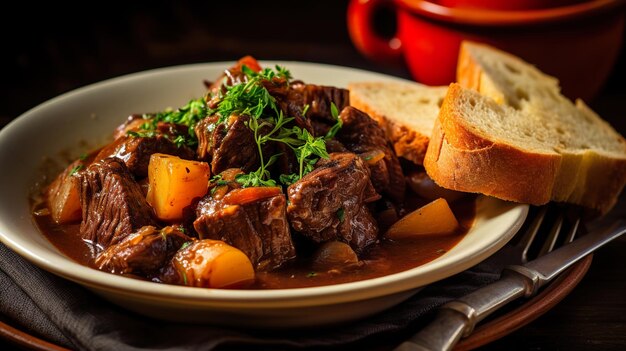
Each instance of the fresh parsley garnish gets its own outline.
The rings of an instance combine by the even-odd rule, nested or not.
[[[198,140],[194,130],[197,123],[212,113],[212,112],[207,106],[205,98],[191,100],[184,106],[176,110],[168,110],[152,115],[143,115],[143,118],[146,120],[137,131],[128,131],[127,134],[134,137],[153,137],[157,136],[157,126],[159,122],[183,125],[187,127],[187,132],[173,136],[173,142],[179,147],[185,145],[191,147],[197,146]]]
[[[77,165],[71,169],[69,175],[71,176],[78,172],[79,171],[84,168],[84,165],[82,164],[78,164],[80,165]]]
[[[321,158],[329,158],[325,145],[325,138],[332,138],[340,126],[336,127],[325,137],[313,137],[308,131],[297,126],[285,127],[289,122],[293,121],[295,117],[287,117],[278,107],[275,99],[269,92],[262,81],[269,81],[269,84],[288,84],[292,74],[285,68],[278,66],[274,69],[266,68],[258,73],[244,65],[241,71],[246,75],[247,81],[233,86],[227,87],[222,99],[218,104],[217,112],[220,116],[218,123],[226,121],[231,115],[245,115],[250,116],[248,126],[253,132],[260,158],[261,165],[256,171],[243,175],[238,175],[235,180],[245,187],[254,186],[276,186],[276,181],[272,179],[268,168],[276,159],[280,155],[273,155],[266,162],[262,151],[265,144],[272,141],[283,143],[293,150],[299,164],[299,170],[298,174],[281,175],[278,180],[285,185],[289,185],[300,179],[314,168],[315,163]],[[303,109],[304,116],[309,107],[305,105]],[[334,105],[334,115],[338,116],[337,109]]]
[[[300,179],[299,174],[297,173],[293,173],[291,174],[281,174],[279,177],[279,179],[280,183],[281,183],[288,186],[294,183]]]
[[[343,123],[341,119],[339,117],[339,112],[334,102],[331,102],[331,106],[330,108],[331,112],[331,116],[336,120],[336,122],[327,133],[325,137],[326,141],[327,140],[334,138],[337,133],[341,128]]]
[[[341,207],[337,210],[336,214],[341,224],[342,223],[344,222],[345,215],[345,211],[343,207]]]
[[[263,171],[260,167],[257,171],[246,174],[240,174],[236,176],[235,180],[239,183],[244,187],[259,187],[263,186],[270,187],[274,187],[278,185],[273,179],[269,178],[268,171],[263,172]]]
[[[223,179],[221,174],[217,174],[212,177],[209,182],[210,184],[215,185],[210,189],[210,193],[212,196],[216,192],[219,187],[227,185],[231,182]]]
[[[272,116],[278,115],[278,110],[275,99],[263,85],[261,82],[265,80],[274,82],[275,78],[281,79],[282,84],[287,84],[291,78],[290,72],[286,69],[277,65],[275,70],[266,68],[259,72],[254,71],[244,64],[241,69],[246,76],[248,82],[226,87],[226,92],[223,96],[218,106],[218,112],[220,116],[218,123],[223,123],[230,116],[234,114],[241,115],[241,114],[248,115],[257,119],[261,118],[263,114],[268,114]]]
[[[329,159],[329,155],[326,150],[326,146],[323,138],[321,137],[314,138],[306,129],[300,129],[297,135],[298,139],[304,143],[294,150],[299,163],[299,180],[307,173],[313,170],[315,163],[321,158]]]

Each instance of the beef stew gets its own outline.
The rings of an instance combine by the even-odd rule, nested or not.
[[[455,245],[472,225],[475,210],[473,197],[465,195],[449,204],[459,224],[450,234],[393,241],[385,237],[385,230],[404,215],[429,202],[407,189],[405,175],[424,170],[396,158],[382,129],[366,114],[349,106],[349,94],[345,89],[312,85],[292,80],[286,68],[263,69],[249,56],[225,72],[221,80],[209,85],[207,95],[176,110],[132,116],[114,131],[114,141],[83,160],[76,161],[42,192],[43,201],[34,205],[33,212],[39,228],[54,245],[78,262],[110,273],[162,283],[214,288],[276,289],[335,284],[387,275],[420,265],[441,255]],[[207,183],[197,197],[185,200],[182,218],[166,218],[157,214],[152,198],[160,196],[154,184],[167,189],[169,182],[194,182],[186,177],[168,177],[173,171],[165,167],[154,172],[163,175],[159,180],[152,179],[153,159],[162,154],[205,163]],[[50,214],[61,203],[72,211],[72,215],[62,220]],[[172,204],[180,199],[169,193]],[[196,174],[187,169],[187,177]]]

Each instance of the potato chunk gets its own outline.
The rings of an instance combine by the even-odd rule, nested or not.
[[[395,240],[427,235],[444,235],[453,233],[458,228],[459,224],[445,199],[439,198],[408,214],[392,225],[386,233],[386,237],[390,239]]]
[[[60,224],[65,224],[80,221],[81,217],[80,192],[80,181],[76,173],[81,169],[85,167],[81,160],[77,160],[68,166],[50,185],[46,190],[46,196],[51,216],[55,223]]]
[[[337,241],[330,241],[321,245],[314,254],[312,260],[312,269],[321,270],[342,269],[351,265],[358,264],[359,260],[357,255],[349,245],[343,242]]]
[[[197,287],[214,288],[238,288],[245,287],[254,282],[255,277],[255,273],[250,260],[242,251],[219,240],[204,239],[191,243],[189,246],[182,249],[173,257],[172,263],[180,275],[181,279],[180,284]]]
[[[174,221],[182,219],[182,213],[184,208],[189,205],[194,198],[200,197],[204,196],[207,192],[210,173],[209,164],[204,162],[185,160],[175,156],[156,153],[151,156],[148,170],[149,186],[147,197],[148,203],[153,207],[158,218],[165,221]]]

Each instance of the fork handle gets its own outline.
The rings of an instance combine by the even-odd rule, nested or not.
[[[507,271],[512,274],[503,275],[501,279],[459,299],[443,305],[435,320],[409,339],[398,346],[394,351],[450,350],[458,342],[461,337],[469,335],[477,323],[502,306],[520,297],[527,295],[532,289],[532,281],[524,275],[514,271]]]

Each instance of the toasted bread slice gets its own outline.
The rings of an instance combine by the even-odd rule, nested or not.
[[[447,90],[447,86],[432,87],[409,82],[405,83],[399,82],[356,82],[348,85],[351,105],[367,113],[373,118],[385,129],[387,136],[392,142],[396,155],[421,165],[423,160],[437,114],[444,96]]]
[[[518,108],[502,104],[471,89],[452,83],[442,105],[424,161],[424,167],[431,178],[443,187],[461,191],[480,193],[508,200],[539,205],[552,201],[572,203],[595,209],[602,213],[607,212],[614,204],[626,181],[626,140],[593,112],[581,103],[576,107],[561,107],[566,113],[540,107]],[[535,93],[527,87],[530,96]]]

